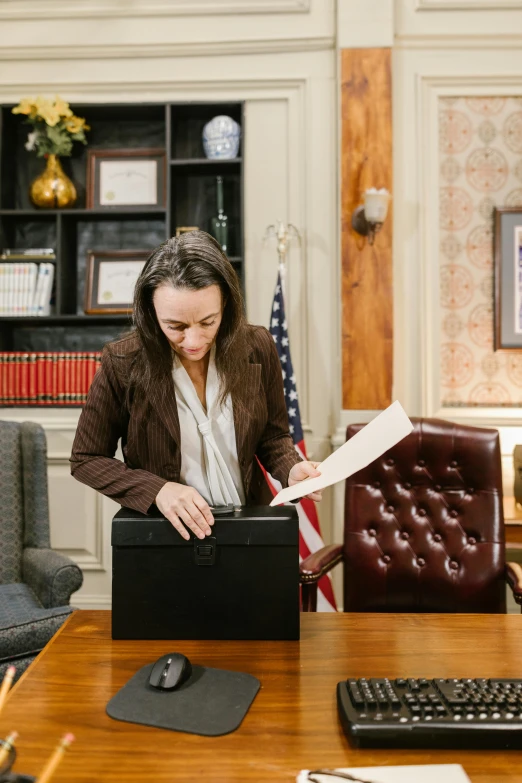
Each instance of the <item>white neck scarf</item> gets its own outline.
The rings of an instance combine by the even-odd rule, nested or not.
[[[178,394],[182,396],[185,403],[195,418],[199,432],[203,440],[207,478],[213,505],[241,505],[241,501],[228,467],[219,449],[212,432],[212,421],[210,417],[213,406],[218,405],[219,387],[219,379],[214,359],[215,346],[211,350],[207,376],[206,389],[207,412],[205,412],[194,386],[189,376],[178,357],[175,358],[175,365],[174,380]]]

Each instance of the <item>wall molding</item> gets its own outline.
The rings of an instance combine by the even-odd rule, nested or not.
[[[521,33],[492,35],[476,34],[444,35],[432,34],[411,34],[397,35],[395,39],[395,45],[400,48],[425,50],[427,48],[440,50],[485,49],[495,50],[518,49],[522,48],[522,31]]]
[[[71,598],[71,605],[80,609],[91,609],[110,610],[112,605],[112,596],[103,594],[85,594],[81,593],[79,594],[74,594]]]
[[[132,44],[83,45],[4,47],[0,47],[0,61],[68,60],[127,59],[219,56],[290,53],[331,50],[335,48],[335,37],[320,37],[240,40],[197,42]]]
[[[124,3],[113,0],[49,0],[45,3],[40,0],[0,0],[0,19],[21,20],[51,19],[55,18],[64,19],[102,17],[116,17],[186,16],[273,14],[305,14],[310,12],[310,0],[156,0],[152,2],[145,0],[134,0]]]
[[[5,102],[28,91],[34,92],[44,90],[55,92],[69,90],[69,100],[90,102],[93,95],[97,95],[100,102],[100,96],[107,97],[111,100],[122,102],[151,101],[152,94],[155,100],[176,101],[184,99],[188,93],[203,93],[207,92],[213,96],[212,101],[225,100],[222,96],[216,97],[216,91],[228,92],[235,100],[239,100],[239,95],[246,95],[245,100],[256,100],[259,92],[266,92],[265,97],[288,97],[286,91],[303,88],[307,81],[306,76],[291,78],[229,79],[218,78],[214,79],[194,80],[114,81],[82,82],[78,81],[28,82],[0,82],[0,102]]]
[[[54,431],[75,432],[80,414],[80,410],[69,411],[69,415],[65,415],[62,411],[56,412],[57,409],[51,410],[43,408],[39,406],[32,407],[28,406],[21,407],[5,408],[1,410],[0,419],[8,421],[22,422],[28,420],[28,416],[32,422],[39,424],[47,431]],[[53,456],[60,458],[61,455],[57,454]]]
[[[456,11],[479,10],[488,10],[495,11],[517,9],[522,9],[522,0],[418,0],[414,11],[428,11],[445,10]]]
[[[448,419],[476,426],[522,426],[522,412],[517,417],[515,408],[489,407],[444,407],[441,402],[439,355],[440,351],[440,316],[439,277],[440,263],[438,253],[439,242],[433,239],[439,236],[439,192],[438,121],[439,99],[444,97],[477,96],[486,94],[492,96],[511,96],[515,87],[518,92],[522,91],[522,73],[501,75],[481,73],[472,75],[448,75],[444,76],[422,75],[418,77],[417,125],[419,130],[417,153],[419,161],[427,161],[420,171],[420,193],[419,235],[421,239],[420,258],[422,312],[426,315],[421,320],[422,415]]]
[[[103,554],[103,504],[104,498],[101,494],[96,493],[94,502],[95,508],[93,523],[93,545],[92,549],[82,548],[63,548],[54,547],[52,548],[69,557],[85,571],[106,571]],[[56,466],[67,466],[69,469],[69,460],[70,454],[62,455],[58,453],[54,453],[48,456],[47,461],[49,467]]]

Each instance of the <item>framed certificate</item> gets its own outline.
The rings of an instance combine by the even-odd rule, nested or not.
[[[166,199],[165,187],[166,181],[165,169],[166,159],[165,149],[153,149],[107,150],[93,149],[88,150],[86,201],[87,208],[165,207]]]
[[[100,314],[124,314],[131,313],[135,284],[151,251],[147,250],[121,250],[104,252],[98,251],[88,251],[87,260],[84,312],[89,315]]]

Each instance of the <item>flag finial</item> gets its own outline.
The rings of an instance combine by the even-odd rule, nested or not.
[[[267,240],[273,237],[277,238],[277,250],[279,258],[279,263],[280,267],[285,265],[288,246],[292,238],[296,238],[299,245],[301,242],[301,237],[297,228],[291,223],[286,224],[281,221],[276,221],[276,223],[268,226],[266,230],[264,239]]]

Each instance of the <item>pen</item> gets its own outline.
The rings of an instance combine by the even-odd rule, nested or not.
[[[3,763],[7,760],[11,750],[14,746],[14,744],[18,736],[18,732],[14,731],[7,737],[3,745],[0,749],[0,769]]]
[[[11,686],[17,669],[13,666],[9,666],[6,671],[2,683],[0,687],[0,713],[3,707],[9,690]]]
[[[63,756],[65,751],[75,739],[74,734],[68,733],[63,736],[52,755],[49,759],[40,776],[37,778],[36,783],[48,783],[55,771]]]

